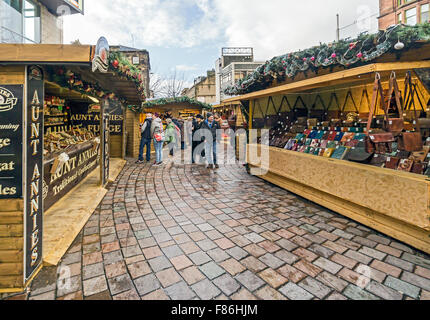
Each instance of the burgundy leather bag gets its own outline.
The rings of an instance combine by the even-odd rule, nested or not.
[[[390,104],[394,92],[395,96],[395,101],[398,113],[399,113],[399,118],[388,118],[387,129],[395,135],[399,135],[404,129],[404,125],[403,108],[401,102],[400,96],[400,92],[395,72],[393,71],[390,77],[389,87],[388,94],[388,100]],[[387,113],[389,106],[386,105]]]

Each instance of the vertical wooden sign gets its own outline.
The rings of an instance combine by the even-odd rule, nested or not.
[[[101,107],[100,116],[100,131],[101,149],[100,160],[101,180],[101,184],[103,187],[107,185],[109,178],[110,147],[110,135],[109,128],[110,126],[108,109],[109,111],[109,100],[105,99],[102,103]]]
[[[7,199],[22,198],[22,180],[23,130],[23,85],[0,85],[0,199]]]
[[[27,71],[25,115],[25,157],[25,184],[24,203],[25,207],[24,220],[24,229],[25,248],[24,255],[24,278],[25,284],[29,280],[42,263],[43,220],[43,148],[44,144],[43,135],[44,131],[43,126],[44,84],[43,73],[42,69],[36,66],[28,66]]]

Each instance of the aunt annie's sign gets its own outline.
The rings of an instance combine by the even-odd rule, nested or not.
[[[12,92],[7,89],[3,87],[0,87],[0,112],[4,112],[12,110],[17,103],[19,99],[15,97]]]

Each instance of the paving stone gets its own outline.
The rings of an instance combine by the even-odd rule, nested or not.
[[[123,301],[132,300],[139,300],[141,299],[136,291],[136,290],[133,289],[113,296],[113,300]]]
[[[164,290],[172,300],[191,300],[195,295],[193,292],[185,282],[180,282],[178,283],[173,285]]]
[[[322,257],[321,257],[312,263],[315,265],[333,274],[337,274],[342,268],[342,266],[327,259]]]
[[[171,267],[172,265],[168,259],[166,257],[162,256],[149,260],[148,262],[154,272],[162,271],[163,270]]]
[[[371,234],[366,237],[366,238],[371,240],[385,245],[389,245],[390,244],[390,240],[388,238],[384,237],[375,234]]]
[[[274,254],[275,256],[290,265],[294,263],[300,259],[299,257],[285,250],[280,250]]]
[[[267,265],[262,262],[254,257],[252,256],[250,256],[240,261],[240,263],[248,269],[256,273],[261,271],[267,268]]]
[[[277,288],[288,282],[288,279],[284,277],[280,274],[278,273],[274,270],[269,268],[263,271],[258,274],[261,279],[262,279],[274,288]]]
[[[401,275],[401,280],[405,281],[416,286],[425,290],[430,291],[430,280],[417,275],[412,273],[407,272],[403,272],[402,277]]]
[[[128,265],[128,269],[132,279],[135,279],[148,274],[151,273],[151,270],[147,262],[143,261],[141,261],[139,262],[133,263]]]
[[[328,298],[327,296],[327,300],[331,300],[338,301],[349,300],[346,297],[341,294],[337,292],[333,292]]]
[[[349,250],[344,254],[347,258],[348,257],[364,264],[369,264],[372,260],[372,258],[356,251]]]
[[[293,266],[299,270],[313,277],[316,277],[321,271],[322,273],[322,269],[315,265],[306,261],[307,260],[300,260],[300,261],[294,264]]]
[[[419,266],[417,266],[415,270],[415,274],[416,274],[425,278],[430,279],[430,269],[423,268]]]
[[[123,257],[121,251],[116,251],[105,254],[103,254],[103,263],[106,265],[121,261],[123,260]]]
[[[88,297],[93,295],[107,290],[108,288],[107,284],[106,279],[104,276],[100,276],[98,277],[83,281],[83,288],[84,296]]]
[[[104,267],[103,263],[98,263],[96,264],[85,266],[82,268],[82,279],[85,280],[96,277],[102,275],[104,275]]]
[[[307,275],[295,268],[289,265],[285,265],[277,270],[277,271],[290,281],[297,283],[306,277]]]
[[[301,287],[312,294],[320,299],[322,299],[328,295],[332,290],[332,289],[326,286],[320,282],[310,277],[307,277],[298,284]]]
[[[313,297],[313,295],[305,290],[299,286],[291,282],[290,282],[278,290],[288,298],[292,300],[311,300]]]
[[[397,258],[392,256],[387,256],[385,260],[385,262],[389,264],[397,267],[407,271],[412,272],[414,269],[414,265],[411,263],[402,259]]]
[[[191,285],[204,279],[205,279],[205,277],[200,271],[197,267],[193,266],[191,267],[190,267],[181,271],[180,272],[181,275],[189,285]]]
[[[238,292],[232,295],[231,298],[233,300],[245,301],[252,300],[257,300],[255,296],[247,290],[244,288]]]
[[[122,275],[114,278],[108,279],[109,288],[112,295],[116,295],[123,292],[132,290],[133,288],[133,284],[128,274],[126,275]]]
[[[386,256],[386,254],[377,250],[375,250],[371,248],[366,247],[362,247],[359,251],[361,253],[374,258],[382,261]]]
[[[334,254],[330,259],[332,261],[347,268],[352,269],[357,265],[357,261],[342,255],[338,254]],[[376,259],[375,261],[377,261]]]
[[[240,284],[233,278],[229,275],[225,274],[215,279],[213,282],[226,296],[230,296],[236,292],[240,289]]]
[[[386,274],[392,275],[394,277],[398,278],[400,275],[402,271],[401,269],[386,263],[382,262],[378,260],[374,260],[370,266],[371,267],[385,273]]]
[[[364,290],[354,285],[351,284],[347,286],[348,287],[344,290],[343,294],[349,298],[353,300],[380,300],[379,298],[371,293]]]
[[[207,254],[202,251],[200,251],[189,255],[188,257],[192,260],[194,264],[199,266],[211,261],[211,259]]]
[[[55,291],[50,291],[36,296],[32,296],[28,299],[31,300],[45,301],[48,300],[55,300]]]
[[[328,259],[329,258],[335,253],[335,252],[327,248],[317,244],[314,244],[310,246],[307,249],[313,252],[319,256],[321,256]]]
[[[233,275],[233,276],[246,270],[246,268],[240,263],[237,260],[233,259],[229,259],[219,264],[230,274]]]
[[[266,239],[262,237],[256,233],[248,233],[250,234],[246,234],[245,237],[249,240],[254,243],[258,243],[261,242],[265,240]]]
[[[257,258],[258,258],[263,255],[266,254],[266,250],[265,250],[259,246],[255,244],[251,244],[243,248],[248,252],[248,253]]]
[[[144,276],[133,281],[140,296],[143,296],[147,294],[160,288],[161,287],[160,283],[154,274],[151,274]]]
[[[304,248],[299,248],[294,251],[293,250],[293,254],[308,261],[309,262],[311,262],[318,258],[318,255]]]
[[[169,258],[173,258],[178,256],[183,255],[183,252],[178,245],[174,245],[172,246],[171,246],[164,248],[161,249],[165,256]]]
[[[286,263],[272,254],[268,253],[265,255],[260,257],[259,260],[268,266],[273,269],[276,269],[280,267]]]
[[[219,248],[215,248],[207,252],[210,257],[216,262],[218,263],[223,261],[229,259],[230,257],[225,251]]]
[[[254,291],[261,287],[266,283],[258,277],[253,273],[248,270],[236,276],[235,279],[238,281],[249,290]]]
[[[211,280],[225,273],[224,269],[223,269],[213,262],[210,262],[206,264],[199,267],[200,271],[207,276]]]
[[[426,259],[416,255],[413,255],[409,253],[405,252],[402,256],[402,260],[406,260],[412,263],[428,269],[430,269],[430,259]]]
[[[399,292],[407,295],[412,298],[417,299],[418,299],[420,290],[419,288],[407,282],[395,278],[391,276],[388,276],[383,284]]]
[[[161,284],[164,288],[168,287],[182,280],[182,279],[178,273],[176,272],[174,268],[170,268],[159,272],[156,275]]]
[[[336,276],[335,276],[328,272],[325,271],[321,273],[315,278],[318,280],[322,283],[334,289],[339,292],[342,292],[348,284],[348,282]]]
[[[229,255],[237,260],[240,260],[244,258],[248,255],[248,252],[237,246],[231,248],[226,251]]]
[[[385,300],[402,300],[403,295],[397,291],[390,288],[381,284],[378,282],[372,280],[368,285],[367,284],[366,290],[381,298]]]
[[[221,292],[212,282],[207,279],[204,280],[199,282],[193,285],[192,284],[192,288],[196,293],[200,299],[205,300],[210,300],[214,298],[220,294]]]

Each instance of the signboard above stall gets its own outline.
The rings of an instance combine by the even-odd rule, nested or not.
[[[42,0],[38,1],[40,2],[48,8],[50,12],[59,16],[61,15],[70,14],[79,14],[77,13],[83,14],[84,12],[84,0]]]

